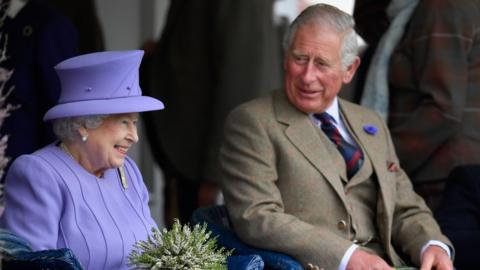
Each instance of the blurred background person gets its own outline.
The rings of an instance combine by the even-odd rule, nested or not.
[[[433,209],[437,207],[448,175],[453,168],[461,165],[480,162],[480,96],[476,90],[480,84],[480,35],[480,1],[476,0],[391,0],[386,8],[386,13],[390,22],[389,27],[382,36],[370,64],[364,87],[361,104],[375,109],[383,115],[388,124],[402,166],[411,178],[417,192],[425,198],[428,205]],[[370,5],[378,5],[377,1],[359,0],[356,5],[362,4],[365,10]],[[358,29],[369,29],[362,22],[371,24],[372,20],[358,20]]]
[[[0,28],[2,34],[0,44],[6,45],[6,60],[1,63],[1,68],[14,71],[7,83],[5,89],[14,88],[5,102],[15,105],[19,105],[18,109],[12,112],[0,129],[0,133],[10,136],[6,153],[12,160],[23,154],[28,154],[56,140],[50,123],[45,123],[42,118],[46,111],[56,103],[60,94],[60,84],[53,67],[61,61],[73,56],[77,55],[78,41],[78,36],[74,27],[68,19],[42,0],[3,0],[1,4],[3,15],[0,15],[3,19]]]
[[[156,44],[148,76],[152,82],[148,85],[146,93],[163,100],[169,109],[160,114],[153,112],[144,115],[147,123],[146,130],[154,155],[165,175],[166,186],[165,190],[167,221],[177,215],[181,221],[188,221],[193,210],[199,206],[214,203],[217,195],[216,181],[218,181],[217,158],[224,118],[230,109],[242,102],[267,93],[266,89],[273,89],[281,86],[281,37],[273,19],[273,0],[258,1],[248,0],[243,1],[227,0],[206,1],[200,0],[172,0],[170,6],[165,27],[159,40]]]
[[[91,53],[92,52],[103,51],[105,48],[104,36],[102,26],[98,17],[98,14],[94,0],[73,0],[69,1],[59,0],[44,0],[54,7],[62,15],[67,17],[74,26],[78,35],[78,50],[79,54]]]
[[[479,245],[480,237],[480,165],[476,164],[472,164],[456,167],[449,175],[443,198],[436,212],[435,216],[439,223],[442,230],[452,242],[455,248],[456,252],[454,264],[457,269],[466,270],[474,270],[478,269],[478,256],[480,249]]]
[[[355,30],[361,37],[365,43],[360,48],[359,54],[361,58],[361,63],[354,77],[349,100],[356,103],[360,103],[366,76],[372,56],[373,56],[380,40],[382,36],[388,27],[390,22],[386,13],[386,8],[391,0],[356,0],[353,11],[353,16],[355,20]],[[344,91],[343,88],[341,93]]]

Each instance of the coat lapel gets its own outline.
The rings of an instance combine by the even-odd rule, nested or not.
[[[291,105],[283,91],[278,91],[275,95],[274,101],[275,110],[278,121],[286,125],[285,134],[290,141],[325,178],[337,193],[345,205],[346,204],[343,185],[339,176],[335,169],[333,162],[328,150],[322,142],[317,129],[313,124],[308,116]]]
[[[385,141],[378,136],[369,134],[363,130],[365,124],[373,124],[371,114],[362,113],[349,103],[339,99],[340,108],[345,121],[351,128],[354,134],[352,134],[362,148],[364,155],[370,159],[379,184],[379,190],[377,208],[377,223],[380,233],[385,241],[389,239],[391,234],[391,226],[389,226],[393,217],[393,195],[392,184],[387,177],[391,174],[387,168],[387,160],[385,160],[385,156],[386,146]],[[387,244],[386,242],[382,244]]]

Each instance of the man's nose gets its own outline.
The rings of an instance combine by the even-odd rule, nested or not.
[[[304,83],[310,83],[316,80],[316,69],[313,63],[311,62],[310,62],[306,65],[305,65],[302,76]]]

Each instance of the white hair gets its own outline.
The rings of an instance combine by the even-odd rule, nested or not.
[[[354,62],[358,52],[357,37],[354,29],[355,23],[352,16],[330,5],[324,4],[317,4],[308,7],[291,23],[286,32],[283,41],[284,52],[287,53],[291,46],[295,35],[299,27],[310,23],[314,23],[320,25],[327,25],[339,33],[343,36],[341,51],[341,58],[342,68],[345,69]]]
[[[71,117],[55,119],[53,122],[53,130],[58,139],[63,140],[74,140],[80,137],[78,130],[80,127],[84,127],[88,129],[93,129],[97,128],[101,125],[103,121],[108,115],[92,115],[90,116],[85,116]]]

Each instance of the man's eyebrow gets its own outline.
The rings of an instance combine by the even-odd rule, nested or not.
[[[294,50],[292,50],[293,55],[294,54],[305,55],[308,54],[303,51],[296,49]]]

